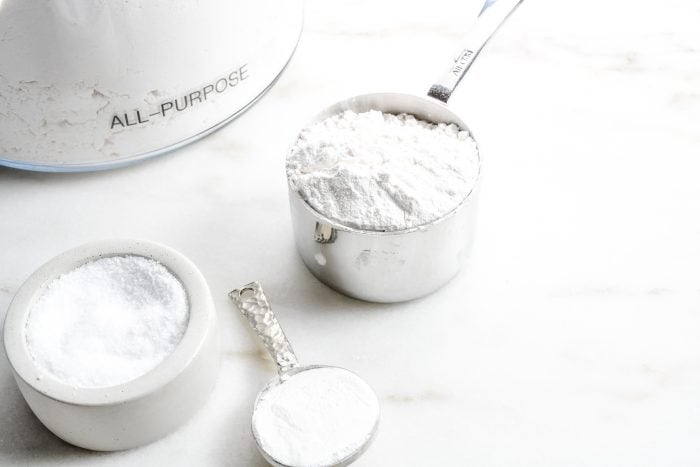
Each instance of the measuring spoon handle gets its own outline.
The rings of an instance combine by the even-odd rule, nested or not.
[[[430,88],[428,95],[443,102],[447,103],[452,94],[484,46],[501,25],[523,0],[486,0],[478,17],[466,36],[462,50],[456,58],[451,68]]]
[[[278,367],[278,372],[282,374],[299,365],[297,358],[266,298],[261,285],[256,281],[229,292],[229,297],[237,306],[262,341]]]

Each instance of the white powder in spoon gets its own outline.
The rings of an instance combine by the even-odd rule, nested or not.
[[[54,279],[31,308],[25,328],[26,341],[30,354],[38,368],[66,385],[87,388],[115,386],[132,380],[148,372],[164,360],[173,351],[184,335],[189,318],[189,307],[185,290],[179,280],[157,261],[139,256],[130,255],[101,258],[83,265]]]
[[[303,130],[287,159],[287,174],[291,187],[316,211],[346,226],[371,231],[396,231],[418,226],[434,221],[456,208],[473,191],[479,172],[479,160],[477,146],[471,135],[454,124],[434,124],[419,120],[412,115],[402,114],[396,115],[373,111],[361,113],[348,111],[328,118]]]
[[[257,401],[252,420],[254,434],[261,449],[279,463],[288,466],[332,466],[347,458],[370,441],[379,418],[379,404],[376,396],[367,383],[350,371],[334,367],[322,367],[303,371],[292,376],[286,382],[267,388]]]

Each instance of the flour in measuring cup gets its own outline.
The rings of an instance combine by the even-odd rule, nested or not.
[[[479,174],[479,157],[476,143],[469,133],[454,124],[439,123],[435,124],[420,120],[409,114],[390,114],[372,110],[361,114],[349,110],[330,117],[303,130],[287,158],[287,174],[290,185],[316,211],[345,226],[372,231],[398,231],[433,222],[456,208],[473,190]]]

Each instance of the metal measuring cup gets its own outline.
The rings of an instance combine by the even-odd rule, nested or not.
[[[318,365],[300,365],[295,354],[267,300],[260,283],[254,282],[229,292],[229,296],[239,309],[263,343],[277,365],[278,373],[259,393],[255,401],[252,419],[252,432],[259,450],[270,464],[280,467],[300,467],[304,466],[331,467],[348,465],[364,453],[374,439],[378,427],[380,414],[379,401],[370,386],[357,375],[343,368]],[[296,452],[290,451],[289,446],[294,440],[286,438],[288,426],[297,431],[296,441],[303,446],[291,446]],[[302,411],[324,409],[322,419],[309,420]],[[312,373],[323,373],[322,380],[314,380],[313,386],[302,380]],[[355,391],[349,399],[338,396],[350,387]],[[268,402],[274,398],[274,405]],[[293,416],[301,414],[298,419]]]
[[[301,258],[312,273],[321,281],[332,288],[349,296],[373,302],[399,302],[424,296],[443,286],[458,273],[470,250],[474,235],[476,202],[479,178],[474,188],[453,210],[432,222],[412,228],[396,231],[375,231],[352,228],[328,218],[311,207],[289,183],[289,195],[291,214],[296,244]],[[491,36],[523,0],[487,0],[466,39],[464,47],[447,73],[430,88],[427,97],[395,93],[381,93],[361,95],[339,102],[325,109],[306,125],[309,126],[350,109],[357,113],[375,110],[393,114],[406,113],[433,123],[455,123],[460,129],[469,131],[465,122],[445,105],[452,93]]]

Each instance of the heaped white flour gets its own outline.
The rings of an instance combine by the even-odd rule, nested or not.
[[[316,211],[346,226],[370,231],[399,231],[432,222],[456,208],[473,190],[479,174],[479,157],[476,143],[467,131],[460,130],[455,124],[432,124],[406,114],[392,115],[373,110],[362,114],[348,111],[332,116],[303,130],[287,159],[287,175],[291,186]]]
[[[25,333],[28,349],[37,367],[61,382],[76,387],[88,388],[113,386],[127,382],[147,373],[171,354],[184,335],[189,319],[189,307],[186,293],[180,281],[159,262],[140,256],[118,256],[98,259],[83,265],[54,279],[32,307],[27,320]]]

